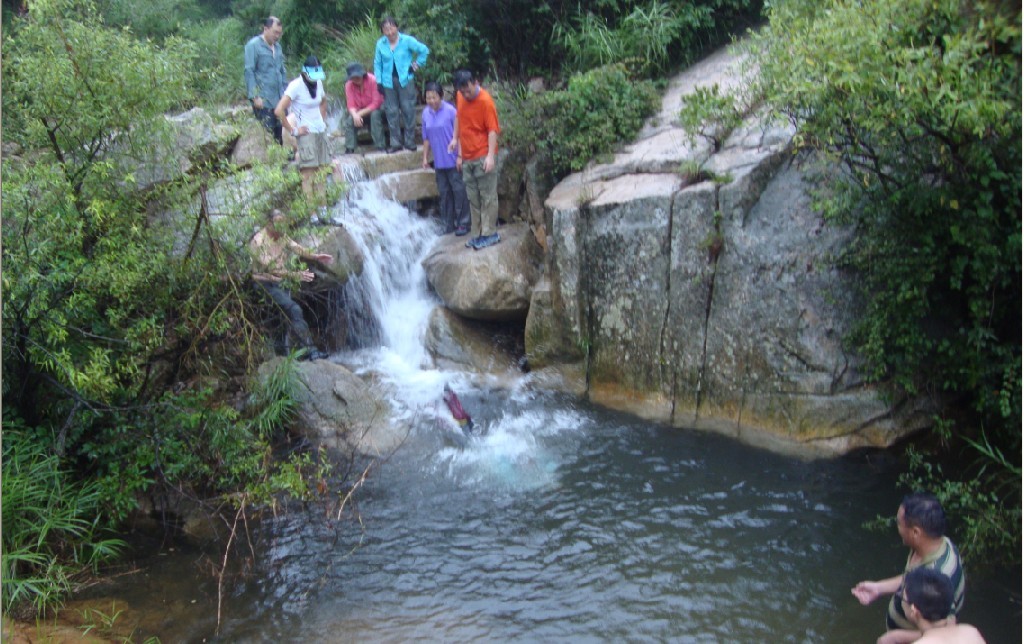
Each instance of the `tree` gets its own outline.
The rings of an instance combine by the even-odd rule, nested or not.
[[[5,401],[26,412],[30,422],[55,409],[38,401],[43,383],[63,393],[68,404],[57,415],[76,413],[93,404],[109,404],[138,384],[139,358],[159,344],[159,320],[147,289],[166,281],[163,252],[146,237],[144,209],[137,196],[125,187],[132,180],[112,159],[114,149],[124,152],[147,145],[163,126],[162,114],[187,94],[189,60],[173,45],[164,51],[134,40],[129,34],[105,28],[90,3],[71,0],[39,0],[11,35],[3,62],[5,138],[20,145],[33,162],[5,161],[4,238],[4,325],[5,371],[19,374],[17,391],[5,392]]]
[[[768,103],[798,127],[798,142],[838,162],[845,171],[822,181],[821,204],[831,221],[855,226],[856,240],[842,260],[859,273],[866,308],[850,340],[870,363],[872,378],[890,380],[910,392],[933,391],[944,396],[952,417],[936,424],[944,441],[957,437],[969,440],[967,453],[982,457],[963,475],[993,477],[992,485],[1016,468],[1016,482],[998,492],[1020,520],[1021,354],[1021,20],[1019,4],[968,0],[910,0],[896,4],[883,0],[815,2],[792,0],[771,4],[769,26],[757,41],[763,93]],[[987,445],[1011,460],[992,458],[979,445]]]
[[[5,140],[21,149],[3,158],[3,322],[4,502],[3,563],[5,600],[33,601],[37,609],[58,600],[78,566],[95,564],[102,558],[84,556],[100,547],[104,557],[114,552],[102,533],[135,506],[139,495],[156,488],[223,506],[244,507],[269,502],[280,488],[303,495],[302,475],[317,468],[307,457],[280,466],[271,458],[270,441],[293,412],[288,361],[244,410],[235,409],[195,377],[243,360],[257,334],[252,302],[241,293],[249,267],[243,251],[232,252],[198,209],[193,241],[201,230],[206,236],[184,254],[172,252],[174,231],[150,221],[147,208],[195,187],[192,177],[175,177],[169,184],[140,191],[127,158],[150,157],[168,122],[163,113],[189,100],[190,48],[171,39],[161,48],[106,26],[89,0],[36,0],[5,34],[3,111]],[[265,172],[277,186],[286,182],[278,167]]]

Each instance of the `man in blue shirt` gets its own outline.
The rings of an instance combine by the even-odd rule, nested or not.
[[[273,134],[278,143],[282,143],[282,125],[275,116],[274,109],[280,100],[287,83],[283,52],[279,41],[283,32],[283,25],[278,17],[270,16],[264,22],[262,34],[255,36],[244,47],[244,75],[249,99],[255,116],[269,132]]]

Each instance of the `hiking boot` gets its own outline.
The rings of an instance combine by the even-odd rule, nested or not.
[[[500,237],[496,232],[488,236],[478,238],[479,241],[473,246],[474,250],[480,250],[487,247],[492,246],[500,242]]]

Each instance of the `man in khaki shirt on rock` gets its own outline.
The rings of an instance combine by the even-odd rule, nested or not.
[[[334,260],[330,254],[315,254],[295,242],[281,230],[287,220],[281,211],[274,209],[268,214],[268,222],[252,239],[249,246],[258,270],[252,275],[257,288],[268,295],[285,313],[288,317],[291,328],[305,349],[302,359],[314,360],[328,358],[327,354],[321,351],[314,345],[312,337],[301,308],[292,298],[289,292],[280,285],[286,277],[293,277],[302,282],[314,281],[315,275],[310,269],[295,271],[287,269],[287,260],[289,251],[305,261],[314,261],[329,265]]]

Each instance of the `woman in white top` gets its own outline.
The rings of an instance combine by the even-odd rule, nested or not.
[[[297,141],[296,161],[302,177],[302,188],[307,197],[317,197],[321,220],[326,216],[326,184],[321,169],[331,163],[327,141],[327,102],[323,85],[325,74],[317,57],[311,55],[306,60],[299,77],[290,82],[275,109],[275,114],[284,127],[288,128]]]

